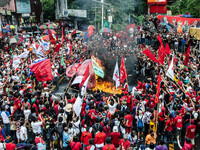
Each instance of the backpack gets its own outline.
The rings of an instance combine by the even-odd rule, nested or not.
[[[63,131],[63,124],[61,123],[62,124],[57,123],[56,126],[56,131],[61,134]]]
[[[95,133],[98,132],[99,129],[101,125],[99,124],[95,124],[94,127]]]
[[[138,125],[137,123],[138,128],[143,128],[144,127],[142,119],[143,119],[143,115],[140,119],[138,115]]]

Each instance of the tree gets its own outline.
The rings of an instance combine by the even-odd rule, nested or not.
[[[55,6],[54,8],[55,4],[54,6],[54,0],[41,0],[43,8],[44,15],[44,19],[47,20],[51,20],[51,21],[55,20]]]
[[[192,15],[194,15],[194,17],[199,18],[200,16],[199,10],[200,10],[199,0],[178,0],[175,2],[170,6],[167,7],[171,10],[173,15],[183,14],[190,13]]]

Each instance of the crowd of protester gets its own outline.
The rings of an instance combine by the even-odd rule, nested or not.
[[[175,31],[169,32],[165,26],[160,26],[155,18],[146,15],[142,28],[136,28],[133,38],[129,38],[124,35],[118,35],[115,33],[101,35],[95,32],[86,44],[82,38],[71,38],[73,50],[71,56],[67,55],[67,49],[69,45],[65,41],[61,49],[64,51],[64,66],[61,66],[61,52],[54,52],[54,46],[51,46],[49,51],[46,52],[46,56],[51,59],[51,63],[54,78],[54,82],[38,82],[35,78],[34,74],[30,74],[29,66],[37,57],[32,51],[27,58],[22,59],[18,68],[12,67],[13,55],[18,55],[25,51],[30,50],[29,46],[23,41],[19,46],[6,44],[2,42],[2,46],[0,61],[0,102],[1,110],[0,115],[1,119],[0,132],[0,149],[14,150],[15,149],[28,149],[32,150],[41,149],[45,144],[47,149],[82,150],[113,150],[117,149],[124,150],[132,150],[136,149],[147,150],[168,150],[168,145],[176,142],[181,150],[191,150],[195,148],[195,138],[199,136],[200,118],[199,63],[200,59],[198,51],[199,45],[199,41],[191,38],[187,34],[180,34]],[[122,94],[105,94],[100,90],[90,93],[86,93],[83,102],[80,116],[77,116],[73,110],[73,105],[77,99],[77,94],[66,93],[58,98],[52,93],[50,88],[53,84],[59,87],[58,81],[60,76],[64,74],[67,67],[71,64],[91,58],[91,54],[96,56],[101,55],[107,55],[113,57],[131,54],[137,58],[137,63],[138,85],[131,90],[133,91],[122,88]],[[141,52],[145,48],[149,48],[156,57],[159,46],[158,35],[161,35],[164,46],[168,43],[172,53],[165,58],[164,65],[159,65],[148,58]],[[166,71],[173,52],[176,56],[174,66],[175,81],[166,76]],[[159,103],[155,105],[157,79],[160,71],[162,77]],[[191,51],[188,66],[184,66],[184,54],[190,43]],[[33,41],[37,43],[39,38],[33,37]],[[101,49],[106,50],[106,53],[102,53]]]

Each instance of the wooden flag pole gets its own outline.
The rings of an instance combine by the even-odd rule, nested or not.
[[[157,107],[156,120],[156,129],[155,133],[157,133],[158,121],[158,113],[159,107],[159,103],[157,103]],[[159,102],[160,102],[160,101],[159,100]]]

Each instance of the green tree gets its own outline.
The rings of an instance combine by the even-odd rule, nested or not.
[[[190,13],[191,15],[195,15],[193,16],[199,18],[200,16],[200,12],[199,14],[200,9],[199,0],[178,0],[175,2],[170,6],[167,7],[172,11],[172,13],[173,15],[182,14]]]
[[[54,0],[41,0],[43,8],[44,15],[44,19],[47,20],[51,20],[51,21],[55,20],[55,6],[54,8],[55,4],[54,6]]]

